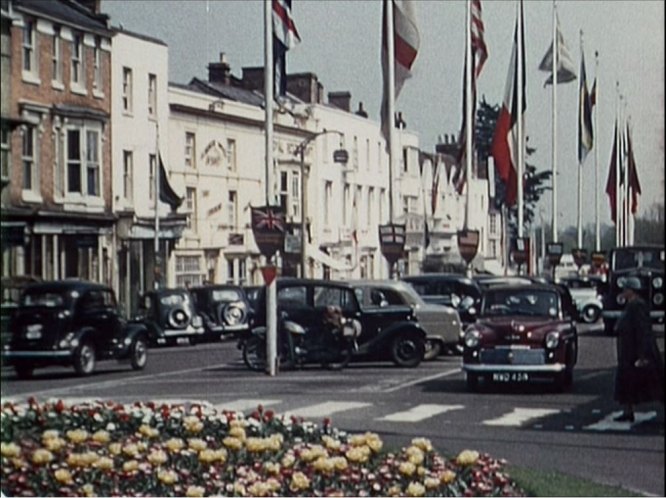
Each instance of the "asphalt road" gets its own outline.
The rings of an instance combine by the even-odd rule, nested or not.
[[[99,363],[97,373],[87,378],[77,378],[70,369],[51,368],[37,371],[34,379],[19,382],[6,368],[2,370],[2,399],[24,399],[32,395],[39,399],[111,399],[122,402],[141,400],[173,401],[208,401],[217,407],[251,412],[259,403],[279,413],[290,413],[319,422],[329,416],[334,426],[353,432],[371,430],[379,433],[388,447],[397,447],[418,436],[428,437],[443,454],[454,454],[466,448],[487,452],[512,464],[545,470],[553,470],[664,497],[664,407],[661,403],[638,406],[636,421],[632,424],[612,422],[619,409],[612,400],[615,359],[614,338],[604,336],[599,326],[583,326],[579,344],[579,359],[571,391],[560,394],[547,385],[527,386],[506,385],[492,386],[476,394],[467,393],[459,357],[442,357],[413,369],[396,368],[390,364],[353,364],[342,372],[334,372],[313,368],[279,373],[274,377],[247,371],[233,342],[151,350],[147,368],[141,372],[133,372],[128,366],[113,362]]]

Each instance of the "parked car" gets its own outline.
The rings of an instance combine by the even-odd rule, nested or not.
[[[481,290],[476,282],[464,275],[452,273],[429,273],[425,274],[405,277],[402,280],[411,284],[419,295],[428,303],[450,306],[458,311],[463,324],[463,328],[473,322],[480,302]]]
[[[538,282],[533,278],[525,276],[514,276],[510,275],[508,276],[486,275],[476,275],[474,280],[482,291],[492,287],[510,285],[528,285],[532,283],[546,283],[544,282]]]
[[[8,343],[10,335],[9,322],[12,315],[19,305],[21,292],[29,285],[41,281],[37,277],[29,276],[12,276],[10,277],[3,277],[0,283],[2,295],[2,299],[0,305],[0,346]]]
[[[558,387],[565,389],[572,384],[574,366],[577,362],[578,338],[576,325],[577,313],[575,307],[563,288],[556,285],[530,284],[491,287],[484,291],[478,321],[466,330],[464,340],[463,363],[468,389],[475,392],[480,381],[502,383],[524,383],[545,378],[553,380]]]
[[[97,361],[106,359],[127,360],[134,370],[144,369],[147,361],[148,332],[144,324],[126,321],[120,313],[113,289],[100,284],[71,280],[58,282],[46,282],[29,285],[22,293],[19,304],[10,321],[11,338],[8,344],[3,345],[2,354],[3,362],[13,367],[20,379],[30,377],[35,369],[51,365],[73,366],[78,375],[88,375],[94,372]]]
[[[459,354],[460,341],[462,332],[462,326],[458,311],[448,306],[426,303],[410,284],[402,281],[388,280],[359,280],[349,282],[355,289],[356,295],[362,308],[367,309],[388,306],[409,306],[413,308],[419,324],[426,331],[427,337],[424,359],[431,360],[437,357],[440,353],[446,352],[454,354]]]
[[[243,290],[250,305],[253,310],[256,308],[259,296],[262,286],[243,286]]]
[[[297,323],[307,329],[315,330],[328,306],[340,307],[343,317],[355,319],[360,323],[361,331],[357,339],[355,358],[367,360],[389,360],[401,367],[417,367],[423,359],[425,353],[426,331],[418,324],[413,308],[409,306],[388,306],[371,309],[361,307],[353,287],[349,283],[327,280],[287,278],[282,277],[277,279],[277,312],[281,317],[284,312],[289,320]],[[265,326],[265,287],[260,289],[255,315],[255,326]]]
[[[646,246],[638,246],[618,247],[611,250],[609,258],[609,270],[603,298],[603,308],[602,315],[605,332],[610,335],[614,333],[614,327],[623,310],[625,303],[621,295],[622,289],[618,282],[625,277],[632,276],[639,278],[642,284],[642,289],[638,292],[650,308],[650,315],[653,323],[664,323],[664,269],[665,251],[664,246]]]
[[[136,319],[147,327],[151,345],[190,344],[202,339],[205,331],[202,318],[196,311],[192,297],[188,290],[183,288],[165,288],[145,292],[141,297]]]
[[[209,340],[220,340],[223,336],[243,334],[249,331],[253,311],[244,291],[241,287],[234,285],[206,285],[189,288],[194,301],[196,312],[202,317],[205,330],[205,337]]]
[[[582,321],[586,323],[595,323],[600,318],[603,307],[603,303],[602,298],[597,289],[597,282],[591,279],[584,277],[568,277],[561,279],[560,283],[568,288],[575,303]]]

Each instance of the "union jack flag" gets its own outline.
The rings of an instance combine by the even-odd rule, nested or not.
[[[254,229],[260,231],[276,231],[285,232],[285,216],[283,212],[280,212],[270,207],[266,207],[262,208],[252,208],[252,224]]]

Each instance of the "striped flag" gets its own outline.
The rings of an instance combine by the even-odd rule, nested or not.
[[[386,27],[386,9],[389,3],[393,10],[394,46],[394,58],[395,62],[394,79],[395,84],[394,91],[394,99],[397,99],[405,82],[412,74],[411,70],[418,53],[420,42],[418,27],[416,17],[416,0],[385,0],[384,5],[382,27],[382,58],[383,82],[383,95],[381,109],[381,126],[382,134],[388,143],[389,135],[389,128],[391,120],[388,115],[388,49]]]
[[[581,49],[581,61],[579,93],[579,108],[578,131],[578,157],[579,163],[582,163],[593,146],[594,139],[593,134],[592,115],[592,106],[589,92],[587,88],[584,57],[584,53]]]
[[[272,0],[272,19],[274,39],[273,48],[275,71],[275,83],[277,95],[286,95],[287,85],[286,62],[286,51],[296,46],[301,40],[291,15],[291,0]]]
[[[507,79],[503,104],[498,117],[491,147],[491,154],[494,159],[498,174],[506,186],[506,195],[505,202],[507,206],[515,205],[517,198],[517,171],[519,150],[518,119],[524,120],[524,114],[526,109],[525,88],[525,64],[521,68],[521,83],[519,89],[518,74],[518,29],[521,29],[522,37],[522,45],[520,49],[524,55],[524,28],[522,20],[522,4],[521,6],[520,21],[515,24],[514,41]],[[518,113],[518,91],[522,91],[522,110]]]

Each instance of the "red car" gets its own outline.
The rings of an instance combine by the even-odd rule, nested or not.
[[[467,328],[464,336],[463,369],[466,373],[467,388],[471,391],[477,390],[479,381],[498,383],[523,383],[546,379],[553,380],[558,388],[565,389],[571,386],[573,379],[573,370],[577,360],[577,336],[576,321],[578,314],[567,290],[560,285],[538,284],[491,287],[484,291],[478,320]]]

